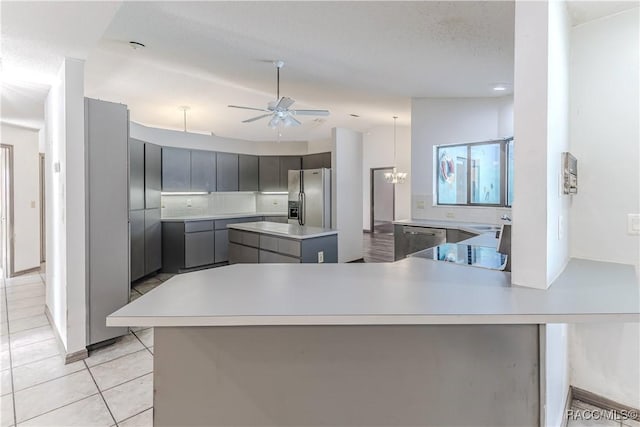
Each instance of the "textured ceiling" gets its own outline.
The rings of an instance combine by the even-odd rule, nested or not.
[[[147,2],[2,2],[2,121],[41,124],[46,85],[54,77],[64,56],[86,59],[85,87],[87,96],[125,103],[130,107],[132,119],[153,126],[182,129],[181,105],[189,105],[188,129],[247,139],[276,139],[263,120],[244,125],[240,121],[253,116],[252,112],[229,109],[227,103],[263,107],[275,97],[275,73],[271,60],[283,59],[286,63],[281,76],[281,93],[297,100],[295,108],[328,108],[332,115],[316,120],[305,116],[301,127],[284,130],[283,140],[318,139],[329,137],[331,127],[341,126],[362,130],[393,122],[392,115],[400,116],[398,124],[409,123],[411,97],[465,97],[494,96],[493,83],[512,83],[514,3],[509,1],[343,2]],[[637,6],[638,2],[572,1],[568,4],[575,24]],[[131,39],[147,44],[147,48],[133,51],[127,44]]]

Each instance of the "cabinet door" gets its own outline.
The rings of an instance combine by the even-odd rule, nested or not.
[[[159,207],[158,209],[148,209],[144,211],[144,232],[145,254],[145,261],[144,265],[145,275],[161,269],[162,265],[162,230],[160,217],[161,215],[161,211]]]
[[[319,153],[303,156],[302,161],[302,169],[310,169],[327,168],[331,168],[331,153],[329,152],[327,153]]]
[[[190,183],[191,175],[190,171],[191,165],[191,155],[190,150],[174,148],[162,147],[162,191],[190,191]]]
[[[259,187],[260,191],[280,191],[280,156],[260,156],[259,161]]]
[[[185,233],[185,267],[188,268],[206,265],[214,263],[214,231],[202,231],[204,232]]]
[[[191,191],[208,192],[216,192],[216,153],[209,151],[191,150]]]
[[[238,191],[239,188],[238,183],[238,154],[228,153],[217,153],[217,191]]]
[[[143,210],[130,211],[129,217],[130,219],[130,267],[131,277],[130,279],[132,282],[144,276],[145,274],[145,211]]]
[[[149,143],[145,143],[145,150],[144,154],[145,162],[144,170],[145,190],[145,209],[159,209],[161,205],[162,173],[162,148],[157,145]]]
[[[229,260],[229,249],[228,230],[215,230],[215,263],[226,262]]]
[[[248,263],[259,263],[259,249],[245,246],[235,243],[229,243],[229,264]]]
[[[279,191],[288,191],[288,170],[301,170],[301,156],[280,156],[280,172],[279,187]]]
[[[144,209],[145,197],[145,189],[144,176],[145,172],[144,157],[144,142],[130,138],[129,143],[129,210],[137,210]]]
[[[239,155],[239,191],[259,191],[259,157],[251,155]]]

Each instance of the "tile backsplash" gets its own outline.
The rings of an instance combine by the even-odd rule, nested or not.
[[[181,194],[161,196],[161,214],[163,218],[190,216],[198,216],[222,214],[251,213],[286,213],[288,196],[279,194],[264,194],[249,192],[218,192],[216,193],[187,195]]]
[[[164,218],[184,216],[247,213],[256,213],[256,193],[248,192],[218,192],[218,193],[187,195],[162,195],[161,204],[162,208],[161,213]]]

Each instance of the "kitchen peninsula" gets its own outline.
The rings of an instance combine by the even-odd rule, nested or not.
[[[550,373],[544,351],[548,323],[607,322],[639,322],[640,310],[637,280],[633,266],[573,259],[547,291],[511,286],[509,273],[411,257],[394,263],[366,264],[248,264],[195,272],[178,276],[107,317],[109,326],[155,326],[154,419],[155,426],[186,425],[291,425],[464,425],[521,426],[543,425],[547,397],[544,385]]]

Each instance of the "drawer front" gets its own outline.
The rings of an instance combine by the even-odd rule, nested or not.
[[[260,235],[260,246],[258,246],[262,249],[268,250],[276,252],[278,251],[278,242],[279,238],[267,235]]]
[[[185,222],[185,233],[195,232],[208,231],[214,229],[214,225],[213,221],[209,220],[203,221],[191,221]]]
[[[253,248],[241,245],[231,242],[229,245],[229,264],[250,263],[259,263],[259,251],[257,248]]]
[[[229,229],[229,242],[232,242],[248,246],[259,247],[259,239],[260,235],[256,233],[249,232],[238,230],[233,229]]]
[[[253,222],[258,222],[264,219],[261,217],[245,217],[241,218],[237,218],[220,220],[215,220],[215,230],[222,230],[227,229],[227,225],[236,223]]]
[[[296,257],[300,257],[300,241],[295,240],[283,239],[279,239],[278,244],[278,252]]]
[[[298,258],[261,250],[259,255],[259,259],[260,263],[300,263],[300,260]]]

